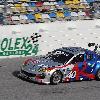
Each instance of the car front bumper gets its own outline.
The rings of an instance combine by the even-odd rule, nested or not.
[[[33,74],[33,76],[28,74],[32,74],[27,72],[25,73],[24,74],[21,70],[18,76],[24,79],[33,81],[34,82],[42,83],[46,84],[50,84],[50,78],[47,78],[49,77],[45,75],[45,78],[38,76],[41,74]]]

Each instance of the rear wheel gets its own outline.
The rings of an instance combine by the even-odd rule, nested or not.
[[[51,75],[50,82],[50,83],[55,85],[61,82],[62,80],[62,73],[60,71],[56,71]]]
[[[96,77],[96,79],[100,81],[100,68],[97,72]]]

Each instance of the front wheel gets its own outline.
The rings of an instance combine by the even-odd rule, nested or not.
[[[62,73],[60,71],[56,71],[51,75],[50,82],[50,83],[56,85],[60,82],[61,82],[62,78]]]
[[[100,81],[100,68],[97,72],[96,77],[96,79]]]

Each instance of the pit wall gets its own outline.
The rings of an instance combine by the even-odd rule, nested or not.
[[[23,25],[16,25],[0,26],[0,58],[8,58],[17,57],[34,56],[45,55],[46,53],[51,51],[57,48],[69,46],[80,46],[88,49],[87,43],[88,44],[90,42],[100,43],[100,21],[99,19],[97,20],[91,20],[77,21],[63,22],[45,23],[38,23]],[[94,48],[89,48],[89,49],[93,49]]]

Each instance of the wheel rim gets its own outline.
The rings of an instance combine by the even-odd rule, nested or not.
[[[53,83],[59,83],[61,80],[61,74],[59,72],[55,72],[53,76]]]

